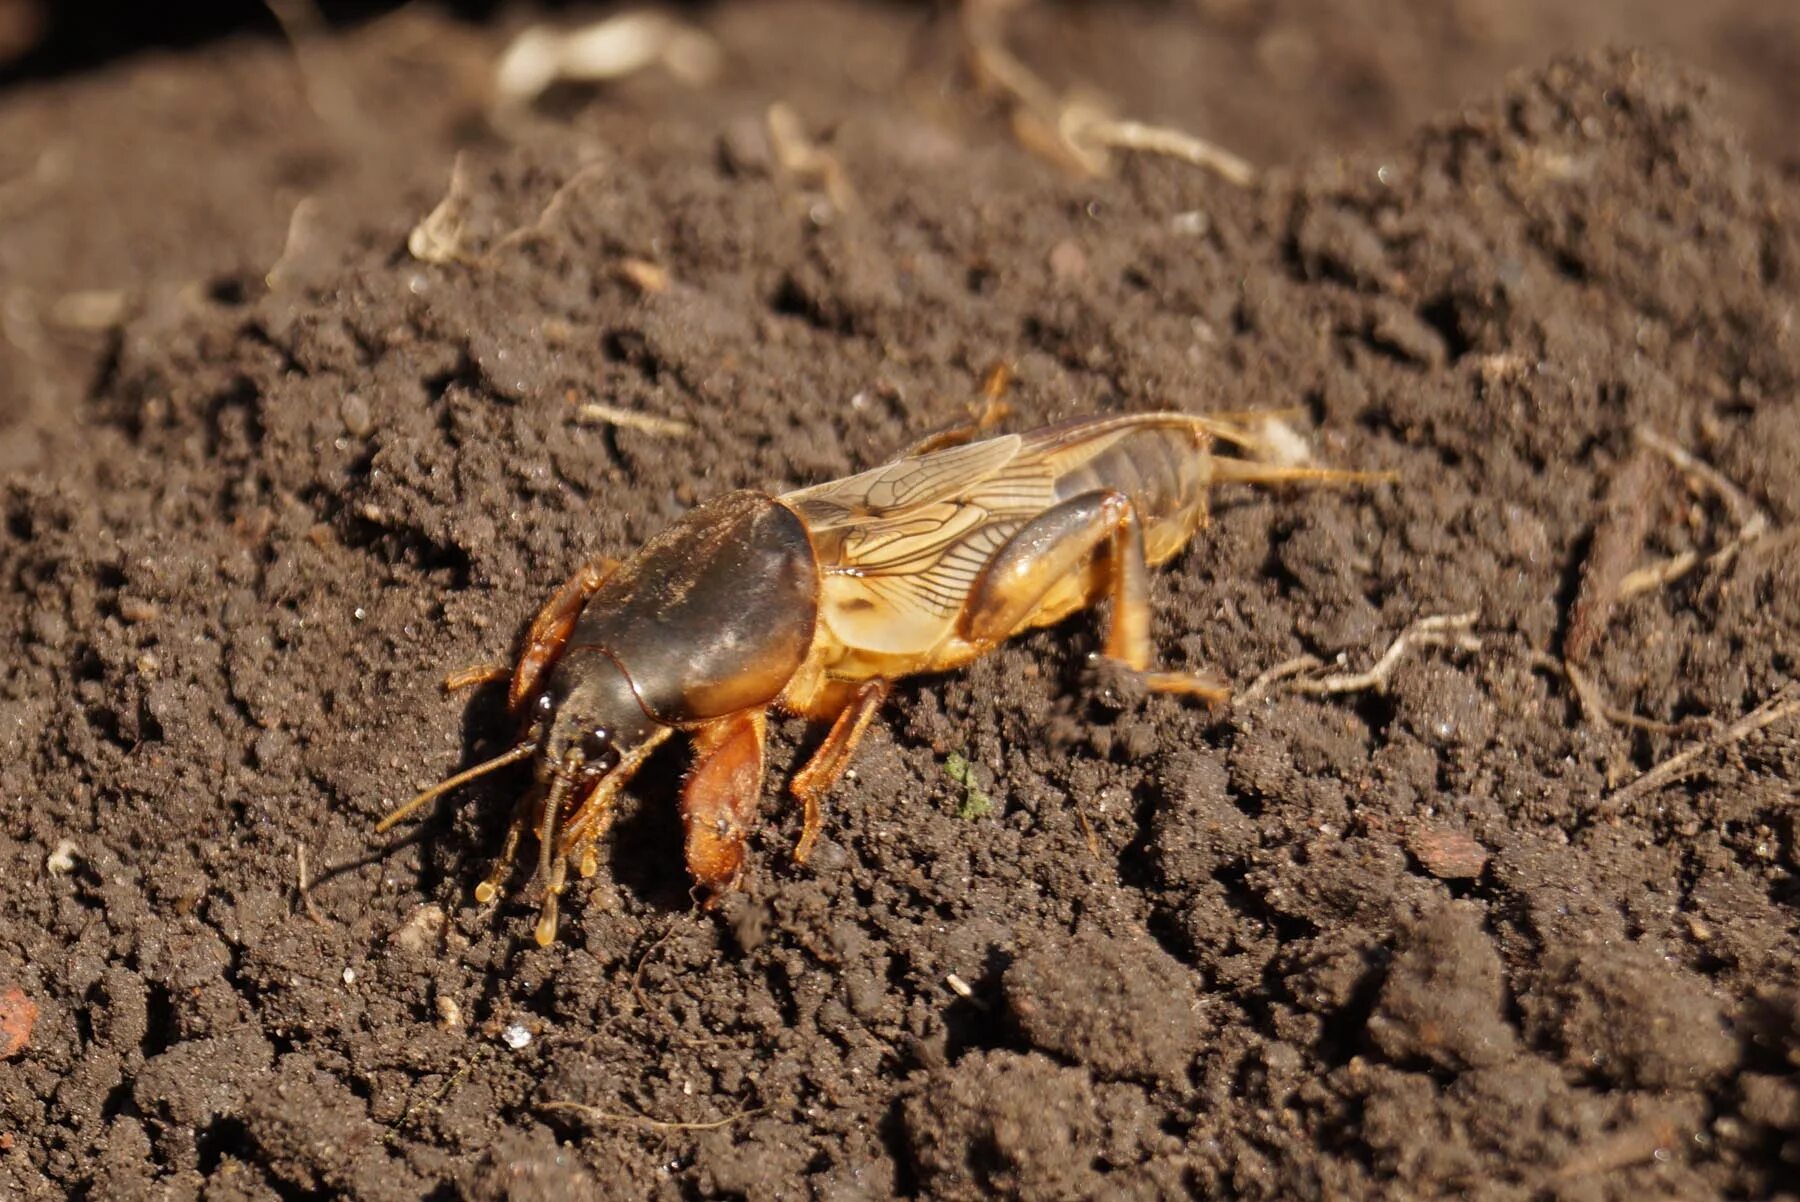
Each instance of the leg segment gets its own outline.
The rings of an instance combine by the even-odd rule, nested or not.
[[[695,763],[686,784],[681,805],[688,868],[696,883],[716,895],[734,887],[742,872],[746,838],[758,806],[764,772],[765,711],[753,709],[701,726],[695,737]]]
[[[524,647],[513,673],[513,681],[509,694],[509,706],[516,713],[525,700],[535,692],[543,674],[559,655],[587,602],[619,565],[619,561],[608,557],[600,557],[584,565],[551,597],[535,618],[528,631]]]
[[[961,619],[963,638],[976,643],[997,644],[1032,623],[1053,594],[1100,556],[1103,586],[1113,603],[1103,654],[1130,670],[1152,691],[1183,693],[1218,702],[1229,695],[1223,684],[1207,676],[1152,670],[1153,650],[1150,634],[1149,581],[1142,526],[1128,496],[1114,489],[1080,495],[1056,506],[1021,528],[989,561],[972,588]]]
[[[922,437],[903,451],[902,458],[919,456],[935,451],[965,444],[979,437],[1010,414],[1011,406],[1003,399],[1004,385],[996,393],[984,385],[983,400],[978,408],[972,408],[968,419],[939,429]]]
[[[482,664],[467,667],[451,673],[444,679],[443,686],[447,692],[456,692],[473,687],[507,679],[513,675],[514,669],[503,664]]]
[[[881,677],[866,682],[835,720],[825,739],[806,764],[791,780],[790,789],[803,805],[803,829],[793,854],[796,863],[804,863],[810,855],[822,827],[821,801],[843,773],[875,713],[891,691],[891,682]]]

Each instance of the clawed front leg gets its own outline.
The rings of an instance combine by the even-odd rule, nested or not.
[[[587,603],[619,566],[619,560],[603,556],[584,564],[547,602],[533,620],[513,675],[508,705],[516,714],[525,700],[534,694],[544,673],[559,656]]]
[[[685,831],[685,849],[688,868],[695,882],[715,897],[735,887],[742,874],[747,836],[755,817],[764,777],[766,717],[764,710],[750,710],[703,725],[695,734],[695,762],[684,789],[681,810]]]

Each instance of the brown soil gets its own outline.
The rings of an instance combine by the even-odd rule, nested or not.
[[[1615,797],[1614,788],[1777,695],[1800,675],[1799,201],[1790,138],[1800,42],[1787,0],[1710,5],[1300,4],[1189,7],[1049,9],[1022,18],[1015,46],[1056,80],[1096,83],[1132,115],[1178,122],[1281,167],[1247,191],[1170,161],[1131,157],[1114,180],[1072,181],[1024,152],[960,68],[953,23],[924,9],[776,4],[710,11],[730,66],[701,90],[654,74],[556,98],[502,138],[480,123],[479,83],[505,35],[406,10],[303,55],[319,116],[283,44],[233,39],[0,94],[0,871],[0,1197],[227,1198],[1768,1197],[1800,1178],[1800,726],[1793,716],[1698,757],[1683,780]],[[1015,362],[1014,426],[1111,409],[1297,407],[1323,461],[1400,472],[1388,490],[1222,497],[1214,525],[1154,585],[1163,657],[1249,681],[1303,652],[1365,668],[1416,618],[1478,610],[1479,651],[1417,647],[1380,693],[1268,697],[1217,711],[1094,687],[1091,620],[1028,637],[955,677],[909,681],[877,722],[806,869],[786,861],[798,822],[770,791],[748,891],[712,913],[690,907],[672,802],[682,759],[662,756],[636,782],[600,875],[571,893],[562,943],[535,947],[527,897],[484,911],[470,904],[518,781],[485,782],[392,845],[370,845],[383,810],[508,737],[493,691],[447,699],[445,670],[505,655],[543,595],[587,556],[630,549],[704,495],[821,480],[868,465],[964,410],[986,366]],[[1741,518],[1688,474],[1633,464],[1641,424],[1685,445],[1766,509],[1776,534],[1585,621],[1586,672],[1612,709],[1686,730],[1600,721],[1553,668],[1584,574],[1722,546]],[[839,159],[858,203],[846,213],[773,161],[761,114],[784,99]],[[462,149],[477,265],[428,266],[406,255],[406,233],[440,198]],[[573,422],[590,399],[694,424],[685,438]],[[1555,54],[1618,35],[1671,45],[1728,85],[1656,53]],[[773,769],[788,772],[819,733],[776,723]],[[665,267],[672,286],[641,295],[618,268],[629,257]],[[971,761],[987,814],[945,770],[953,752]]]

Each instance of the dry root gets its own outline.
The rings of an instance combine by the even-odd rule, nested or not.
[[[1482,639],[1470,632],[1480,617],[1477,610],[1461,614],[1429,616],[1416,621],[1400,634],[1371,668],[1362,672],[1296,679],[1326,666],[1314,656],[1303,656],[1280,664],[1259,676],[1235,701],[1235,705],[1245,705],[1268,693],[1275,684],[1286,681],[1285,691],[1315,696],[1325,696],[1365,691],[1386,692],[1392,675],[1408,652],[1417,647],[1445,646],[1464,651],[1480,651]]]
[[[580,425],[608,425],[635,430],[658,437],[679,438],[689,436],[694,430],[690,424],[674,419],[658,417],[597,402],[581,404],[575,411],[575,422]]]
[[[1176,129],[1114,118],[1098,103],[1077,91],[1060,95],[1005,47],[1003,26],[1006,13],[1028,0],[964,0],[961,10],[962,28],[974,71],[983,82],[1005,94],[1011,101],[1014,134],[1025,148],[1080,175],[1098,176],[1110,173],[1114,149],[1168,156],[1207,169],[1242,187],[1255,179],[1255,169],[1244,159],[1208,141]]]
[[[806,132],[799,116],[791,106],[782,101],[769,106],[766,117],[771,149],[781,167],[795,176],[819,185],[834,208],[846,214],[856,208],[856,195],[841,165],[831,153],[819,147]]]
[[[1694,772],[1696,763],[1702,756],[1737,743],[1770,725],[1800,711],[1800,686],[1790,682],[1753,710],[1711,737],[1666,759],[1608,797],[1604,808],[1609,811],[1616,811],[1631,801],[1674,782]]]
[[[1737,533],[1704,559],[1691,550],[1627,574],[1618,582],[1617,597],[1622,600],[1674,582],[1702,563],[1712,570],[1722,569],[1747,546],[1770,533],[1773,528],[1766,513],[1733,482],[1683,448],[1647,427],[1638,427],[1633,433],[1641,445],[1657,453],[1719,497],[1738,525]]]
[[[613,1112],[567,1100],[549,1100],[538,1104],[538,1109],[553,1112],[575,1113],[591,1123],[628,1124],[663,1131],[707,1131],[721,1129],[763,1112],[763,1107],[749,1108],[721,1119],[705,1122],[686,1122],[659,1120],[637,1111]]]

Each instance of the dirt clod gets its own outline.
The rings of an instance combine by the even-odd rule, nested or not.
[[[1692,1088],[1720,1077],[1739,1063],[1740,1047],[1727,1025],[1721,1005],[1702,979],[1667,961],[1642,944],[1591,947],[1555,955],[1544,966],[1542,983],[1520,998],[1528,1029],[1558,1045],[1569,1068],[1616,1081],[1656,1089]]]
[[[1029,1044],[1073,1063],[1087,1065],[1098,1077],[1180,1081],[1209,1030],[1188,970],[1145,936],[1102,937],[1091,930],[1070,937],[1038,940],[1025,948],[1005,972],[1002,985],[1009,1018]]]
[[[921,1082],[919,1090],[902,1105],[906,1142],[921,1185],[935,1197],[976,1199],[996,1196],[1071,1199],[1097,1196],[1104,1191],[1103,1180],[1092,1166],[1101,1133],[1090,1078],[1081,1070],[1058,1067],[1043,1056],[1000,1052],[975,1054]]]
[[[1491,939],[1482,928],[1480,912],[1473,907],[1455,904],[1432,911],[1401,929],[1399,945],[1368,1024],[1369,1036],[1384,1055],[1401,1064],[1421,1060],[1449,1070],[1486,1067],[1505,1062],[1516,1053],[1516,1036],[1501,1014],[1505,991],[1503,963]]]

